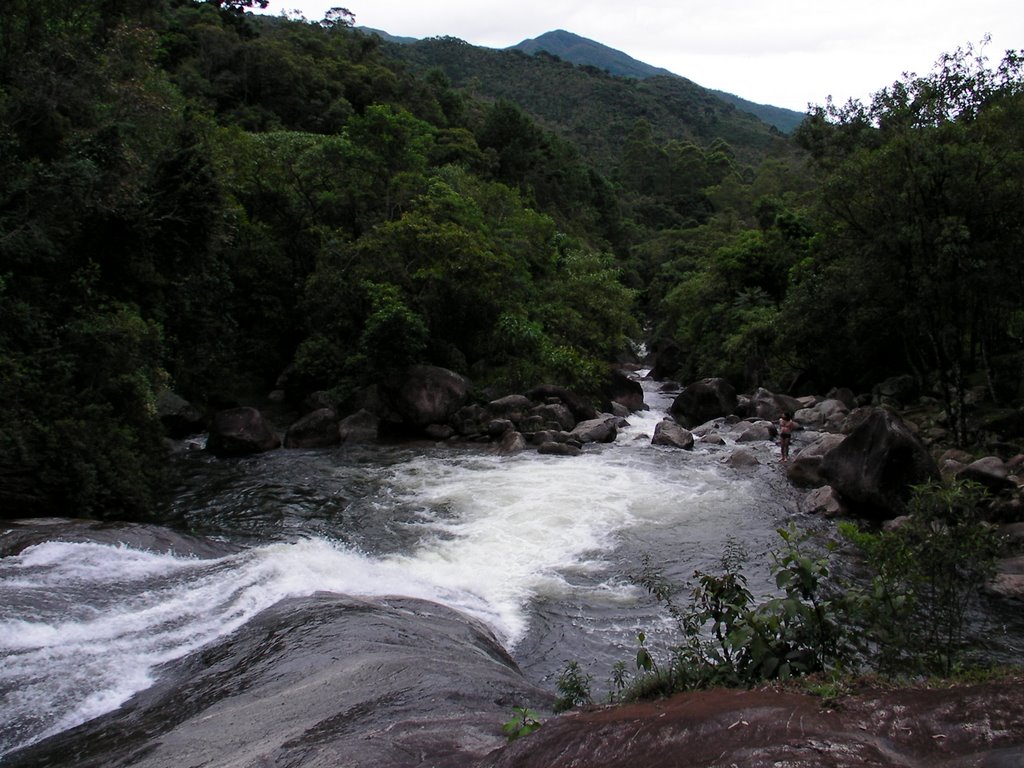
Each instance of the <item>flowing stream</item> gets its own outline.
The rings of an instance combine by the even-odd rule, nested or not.
[[[751,590],[767,593],[767,552],[777,544],[775,529],[795,513],[795,494],[773,463],[774,445],[754,446],[762,466],[736,471],[720,461],[735,447],[702,445],[689,452],[651,446],[650,438],[671,399],[645,381],[650,411],[634,414],[613,444],[589,447],[577,458],[542,456],[532,451],[501,457],[486,447],[432,445],[310,451],[277,451],[249,459],[220,461],[199,450],[180,452],[185,479],[170,506],[167,526],[87,525],[73,521],[12,524],[3,529],[7,541],[31,528],[32,542],[0,562],[0,756],[110,711],[153,683],[162,665],[222,640],[264,610],[286,598],[325,591],[354,596],[409,596],[443,604],[483,621],[533,682],[550,687],[567,660],[577,660],[599,693],[615,662],[631,658],[641,628],[656,641],[670,630],[662,609],[629,579],[645,559],[680,584],[698,569],[714,569],[730,538],[747,550]]]

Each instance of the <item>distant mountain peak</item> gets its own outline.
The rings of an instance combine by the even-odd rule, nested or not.
[[[658,68],[635,59],[627,54],[595,41],[561,29],[547,32],[535,38],[525,40],[509,48],[533,55],[543,51],[575,64],[593,66],[612,75],[642,79],[655,76],[679,76],[665,69]]]
[[[525,40],[509,48],[532,56],[544,51],[572,64],[583,66],[591,66],[615,76],[639,79],[645,79],[658,76],[683,77],[668,70],[650,65],[635,59],[627,54],[600,43],[559,28],[545,33],[536,38]],[[758,104],[727,92],[711,90],[716,96],[743,111],[753,114],[763,121],[786,133],[791,131],[803,120],[803,113],[770,105]]]

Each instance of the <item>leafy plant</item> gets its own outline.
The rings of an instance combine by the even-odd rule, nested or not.
[[[559,694],[554,706],[554,712],[562,712],[578,707],[586,706],[592,703],[592,697],[590,684],[592,679],[590,675],[583,672],[576,661],[571,661],[566,664],[557,681],[557,687]]]
[[[535,711],[526,707],[513,707],[513,717],[501,726],[502,734],[511,742],[521,737],[528,735],[541,727],[542,723],[539,719],[539,714]]]
[[[841,532],[861,550],[870,569],[869,578],[859,585],[850,585],[848,601],[853,620],[864,626],[862,649],[877,657],[880,671],[891,674],[910,671],[952,673],[962,656],[967,615],[985,581],[990,577],[1003,542],[995,528],[984,521],[981,510],[986,490],[974,482],[954,482],[949,484],[933,483],[915,487],[910,503],[911,516],[905,524],[893,530],[877,532],[860,531],[852,524],[841,525]]]

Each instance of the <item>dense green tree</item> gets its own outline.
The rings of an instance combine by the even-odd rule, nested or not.
[[[818,265],[830,281],[841,272],[849,277],[849,301],[883,309],[876,322],[884,325],[902,359],[887,362],[916,372],[922,381],[934,371],[954,433],[964,438],[964,399],[970,373],[981,369],[997,391],[989,361],[1008,346],[1008,322],[1020,306],[1022,271],[1016,255],[1023,243],[1020,211],[1024,209],[1024,141],[1017,126],[1024,109],[1024,62],[1012,52],[994,69],[969,47],[943,57],[931,75],[906,79],[878,92],[868,106],[855,102],[818,108],[798,133],[798,139],[813,155],[823,178],[822,199],[834,244],[821,251],[826,260]]]

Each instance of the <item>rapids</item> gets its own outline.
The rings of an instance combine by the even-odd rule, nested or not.
[[[692,453],[651,446],[650,438],[671,398],[644,382],[651,410],[634,414],[613,444],[587,447],[582,456],[496,455],[487,447],[438,445],[274,452],[247,459],[220,461],[199,450],[179,452],[184,481],[170,502],[164,527],[21,521],[4,527],[0,546],[0,602],[0,757],[114,710],[158,680],[165,665],[222,642],[281,601],[328,592],[355,598],[399,596],[438,603],[485,624],[532,682],[553,691],[555,678],[567,660],[577,660],[599,693],[615,662],[631,658],[639,629],[655,642],[669,630],[664,613],[630,578],[645,558],[682,584],[699,568],[713,570],[730,539],[747,550],[752,591],[768,593],[766,553],[777,544],[775,530],[796,512],[796,494],[774,464],[774,445],[754,446],[762,466],[736,471],[720,462],[734,447],[698,445]]]

